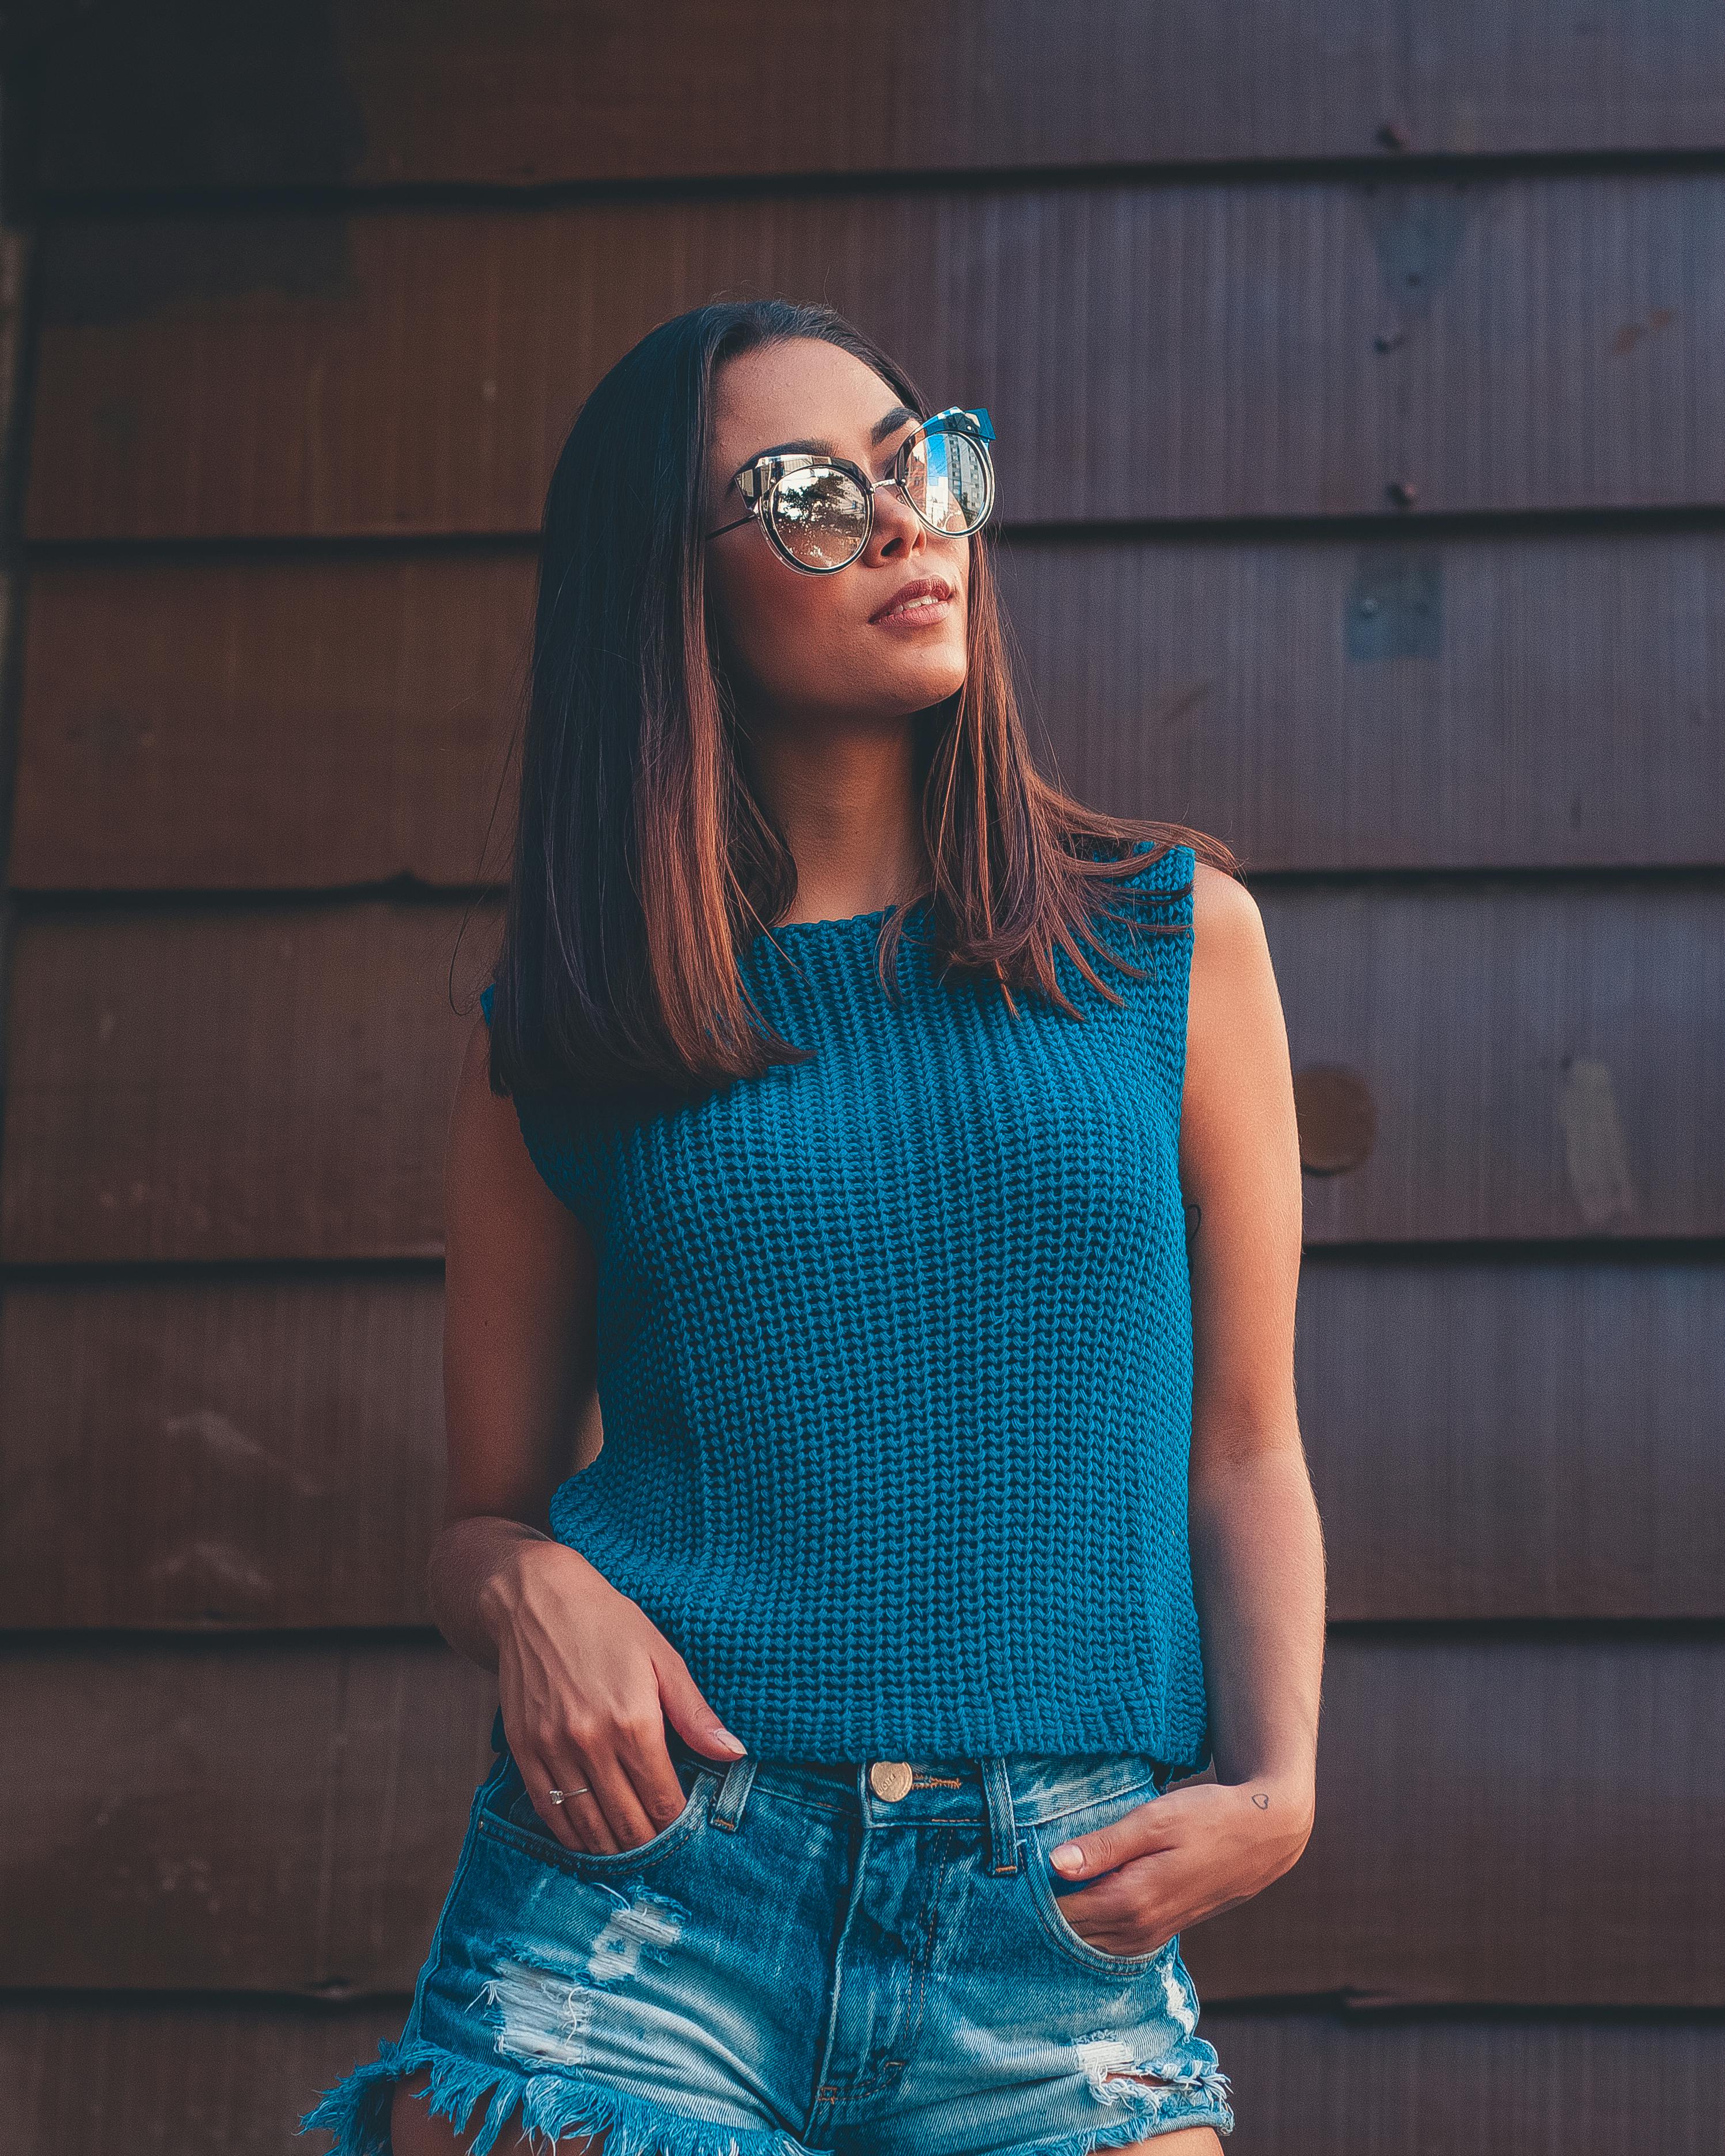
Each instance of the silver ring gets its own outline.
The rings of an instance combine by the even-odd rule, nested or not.
[[[564,1803],[567,1795],[575,1795],[589,1793],[587,1785],[567,1793],[556,1789],[550,1789],[547,1793],[551,1801],[560,1805]]]

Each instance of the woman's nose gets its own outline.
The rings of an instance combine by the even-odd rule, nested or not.
[[[925,527],[896,481],[880,486],[874,494],[874,537],[882,555],[898,547],[902,552],[925,533]]]

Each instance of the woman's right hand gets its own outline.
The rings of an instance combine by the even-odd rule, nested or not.
[[[482,1620],[495,1641],[505,1735],[531,1800],[548,1831],[572,1850],[610,1855],[640,1845],[671,1824],[687,1800],[665,1741],[667,1720],[694,1750],[728,1763],[747,1748],[722,1726],[696,1686],[682,1656],[641,1609],[573,1548],[537,1537],[513,1545],[486,1580],[479,1599]],[[561,1804],[550,1799],[552,1788],[568,1793]]]

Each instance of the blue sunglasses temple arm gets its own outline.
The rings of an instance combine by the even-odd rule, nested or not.
[[[909,438],[914,440],[916,431],[937,427],[943,422],[952,422],[951,431],[974,434],[983,442],[995,439],[995,431],[986,408],[968,408],[952,406],[932,415]]]

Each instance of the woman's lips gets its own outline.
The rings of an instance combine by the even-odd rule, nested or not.
[[[873,625],[899,630],[917,629],[944,620],[951,615],[956,602],[952,595],[927,594],[903,602],[875,619]]]
[[[891,614],[883,614],[875,624],[877,629],[924,629],[935,621],[944,621],[953,608],[952,599],[906,599],[903,606],[894,606]]]

